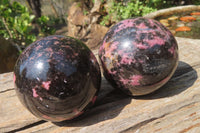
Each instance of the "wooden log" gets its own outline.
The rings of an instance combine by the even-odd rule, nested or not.
[[[24,108],[19,101],[16,96],[12,80],[12,73],[0,74],[0,132],[19,132],[23,133],[32,132],[42,132],[40,133],[49,132],[64,133],[68,132],[79,133],[87,133],[91,132],[110,133],[122,132],[126,133],[141,132],[139,133],[154,132],[182,132],[180,133],[189,132],[200,132],[200,77],[200,40],[176,38],[178,42],[180,59],[178,67],[172,78],[162,87],[157,91],[149,95],[138,97],[131,97],[127,96],[120,91],[112,88],[103,77],[100,94],[94,107],[79,118],[74,120],[60,123],[55,123],[43,121],[35,117]],[[97,51],[93,51],[97,54]]]

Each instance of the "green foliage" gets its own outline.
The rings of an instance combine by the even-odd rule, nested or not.
[[[147,5],[145,4],[147,3],[140,1],[142,0],[131,0],[126,3],[124,2],[117,2],[113,0],[111,7],[109,10],[108,15],[104,17],[103,18],[101,22],[99,23],[102,25],[106,25],[106,24],[109,20],[113,20],[111,21],[115,22],[125,19],[133,17],[142,16],[146,14],[151,12],[156,11],[156,9],[151,7]]]
[[[1,0],[0,3],[0,35],[7,39],[11,39],[15,42],[13,43],[20,43],[24,44],[25,43],[27,45],[36,40],[36,36],[33,34],[31,34],[32,29],[32,25],[31,22],[33,21],[34,17],[34,15],[31,15],[26,7],[22,5],[17,2],[13,2],[12,4],[7,0]]]
[[[107,16],[104,16],[101,21],[100,24],[103,25],[107,25],[111,20],[111,23],[117,22],[124,19],[135,17],[143,16],[151,12],[153,12],[159,9],[166,8],[174,6],[174,1],[160,0],[128,0],[124,1],[120,0],[112,0],[112,3],[108,10],[108,12]]]
[[[99,23],[104,26],[109,25],[108,22],[109,24],[110,16],[108,15],[104,16],[103,17],[103,18],[101,22]]]
[[[41,33],[40,32],[40,36],[44,36],[51,35],[55,33],[55,29],[51,26],[53,25],[57,24],[55,23],[59,21],[55,20],[50,19],[48,16],[41,16],[41,17],[37,19],[37,23],[39,24]]]
[[[195,5],[200,5],[200,1],[196,0],[192,0],[192,3]]]
[[[34,15],[32,15],[26,7],[17,2],[10,3],[9,0],[0,0],[0,36],[2,36],[6,39],[8,39],[20,49],[20,47],[28,46],[28,45],[36,40],[37,36],[37,34],[32,32],[34,31],[32,30],[38,29],[39,31],[39,36],[44,36],[51,35],[55,33],[55,28],[52,27],[57,24],[58,24],[60,20],[47,17],[48,16],[40,16],[42,17],[36,19]],[[32,23],[34,19],[36,23]]]
[[[147,0],[146,3],[147,5],[153,8],[160,9],[171,7],[176,6],[175,3],[175,1],[167,0]]]

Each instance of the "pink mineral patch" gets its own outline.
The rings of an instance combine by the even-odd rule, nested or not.
[[[149,19],[150,26],[154,26],[155,24],[155,22],[151,19]],[[156,26],[157,28],[159,27],[157,26]]]
[[[149,47],[144,45],[141,43],[140,43],[136,45],[138,47],[136,48],[143,49],[147,49]]]
[[[116,33],[124,29],[129,27],[133,27],[134,25],[134,24],[130,19],[126,19],[128,20],[124,20],[122,23],[124,24],[122,24],[118,27],[119,28],[114,31]]]
[[[46,48],[45,50],[48,52],[53,52],[52,48]]]
[[[49,39],[58,39],[58,37],[54,36]],[[63,39],[64,39],[64,38],[63,37]]]
[[[136,86],[140,85],[140,82],[139,82],[142,78],[142,76],[140,75],[134,75],[130,77],[130,83],[132,86]]]
[[[127,79],[121,78],[120,80],[122,83],[124,85],[128,84],[129,80]]]
[[[97,98],[97,96],[94,96],[92,99],[92,103],[94,104]]]
[[[33,94],[33,98],[34,96],[35,98],[39,96],[36,91],[34,87],[32,90]]]
[[[143,62],[144,64],[144,60],[138,60],[138,62],[142,64]]]
[[[38,98],[42,101],[43,101],[43,98],[42,97]]]
[[[38,57],[41,57],[43,55],[40,53],[39,52]]]
[[[49,120],[52,120],[52,118],[46,115],[43,115],[42,117]]]
[[[172,47],[169,49],[167,50],[172,54],[174,54],[175,50],[174,47]]]
[[[158,37],[154,37],[154,39],[152,40],[145,40],[150,46],[151,47],[155,46],[156,45],[164,45],[165,44],[164,40]]]
[[[121,55],[124,53],[124,50],[118,50],[118,54]]]
[[[133,86],[137,86],[141,84],[140,83],[139,81],[143,78],[142,77],[141,75],[135,75],[131,76],[129,79],[125,79],[121,77],[120,80],[120,82],[124,85],[125,85],[129,84]]]
[[[113,74],[113,75],[117,73],[117,71],[113,71],[109,70],[108,71],[109,74]]]
[[[147,27],[146,26],[144,23],[141,23],[141,24],[137,26],[137,28],[144,29],[149,28]]]
[[[40,45],[39,44],[36,48],[36,50],[38,50],[43,46]]]
[[[55,41],[54,44],[59,44],[59,41]]]
[[[122,64],[126,64],[130,65],[130,64],[135,62],[134,59],[130,58],[128,55],[128,53],[124,53],[120,62]]]
[[[132,59],[125,57],[123,57],[120,63],[122,64],[126,64],[130,65],[133,61]]]
[[[45,81],[47,82],[42,82],[42,87],[46,89],[46,90],[50,90],[49,89],[51,82],[52,81]]]

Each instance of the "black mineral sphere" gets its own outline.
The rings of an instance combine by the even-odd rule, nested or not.
[[[95,57],[91,51],[80,41],[73,38],[69,37],[55,35],[44,38],[33,43],[25,49],[18,59],[15,66],[14,71],[14,78],[15,88],[18,96],[23,105],[33,114],[41,119],[56,122],[72,119],[80,115],[89,108],[93,105],[97,97],[97,94],[100,88],[101,78],[100,69],[97,61]]]
[[[178,61],[178,48],[177,43],[174,37],[169,30],[160,23],[154,20],[140,17],[139,18],[129,19],[124,20],[118,23],[109,29],[104,38],[101,46],[99,50],[99,57],[101,61],[104,72],[105,77],[113,86],[122,90],[127,94],[132,96],[136,96],[148,94],[156,90],[162,86],[170,79],[177,67]]]

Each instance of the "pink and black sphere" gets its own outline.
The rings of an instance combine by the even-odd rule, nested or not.
[[[24,51],[20,56],[17,61],[14,70],[14,81],[17,94],[19,98],[22,103],[31,113],[40,118],[46,120],[56,122],[67,120],[74,118],[80,115],[92,106],[96,99],[98,92],[100,88],[101,78],[100,69],[97,61],[95,57],[92,52],[88,49],[86,45],[79,41],[73,38],[55,35],[44,38],[33,43],[28,47]]]
[[[177,67],[178,61],[178,48],[177,43],[174,37],[168,29],[161,24],[155,20],[140,17],[138,18],[128,19],[121,21],[112,27],[110,29],[106,34],[102,42],[102,44],[99,50],[99,57],[101,61],[104,72],[105,77],[113,86],[122,90],[127,94],[132,96],[136,96],[148,94],[156,90],[162,86],[170,79]]]

